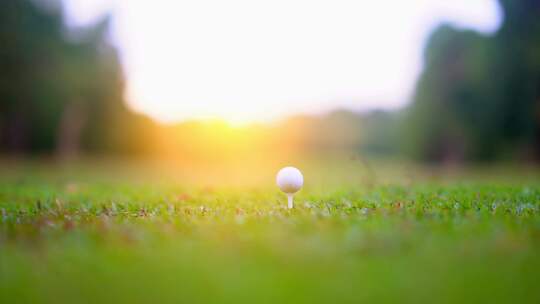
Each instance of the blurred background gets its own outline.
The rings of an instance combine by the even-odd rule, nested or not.
[[[0,151],[6,157],[53,157],[61,161],[89,156],[172,160],[189,163],[259,162],[282,161],[309,156],[341,155],[347,157],[402,159],[441,164],[460,164],[497,161],[538,162],[540,158],[540,0],[457,1],[418,0],[405,2],[321,1],[167,1],[4,0],[0,5]]]

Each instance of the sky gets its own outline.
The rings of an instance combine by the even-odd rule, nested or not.
[[[126,78],[125,98],[132,109],[164,122],[198,119],[223,119],[233,123],[269,122],[295,114],[318,114],[338,108],[359,111],[374,109],[397,109],[410,102],[416,80],[422,68],[422,52],[427,38],[437,25],[446,22],[461,28],[469,28],[488,34],[496,30],[503,19],[495,0],[410,0],[406,1],[384,0],[375,1],[359,0],[177,0],[64,0],[68,25],[81,26],[92,24],[107,12],[113,16],[110,39],[119,50]]]

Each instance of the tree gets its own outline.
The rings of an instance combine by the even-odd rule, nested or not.
[[[490,160],[510,157],[515,158],[535,153],[536,159],[540,159],[540,107],[540,2],[532,0],[522,1],[503,0],[501,3],[505,16],[504,22],[494,37],[485,36],[475,32],[458,30],[447,25],[440,26],[431,36],[427,44],[424,55],[424,69],[417,84],[413,103],[408,110],[404,122],[407,133],[403,138],[405,150],[416,158],[434,161]]]
[[[1,151],[15,153],[50,153],[57,152],[62,158],[76,154],[82,149],[87,152],[104,152],[134,148],[135,142],[131,137],[136,136],[140,125],[151,126],[147,121],[129,112],[123,102],[123,75],[116,51],[107,41],[106,36],[109,25],[108,17],[88,28],[68,29],[64,24],[60,2],[47,1],[48,6],[38,6],[44,2],[35,2],[28,0],[6,0],[0,11],[0,39],[3,43],[0,53],[0,131]]]

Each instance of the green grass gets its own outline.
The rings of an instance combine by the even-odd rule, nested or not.
[[[346,162],[326,164],[300,164],[306,178],[306,187],[296,196],[297,206],[293,211],[285,209],[285,199],[273,185],[273,170],[250,171],[247,177],[240,177],[243,167],[224,173],[185,172],[180,168],[144,168],[101,163],[62,167],[36,162],[4,166],[0,176],[0,303],[319,303],[402,302],[409,303],[540,303],[540,180],[534,169],[525,170],[503,167],[448,173],[404,166],[350,164]]]

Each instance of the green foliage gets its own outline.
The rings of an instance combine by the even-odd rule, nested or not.
[[[2,148],[23,149],[25,145],[35,150],[51,149],[55,131],[59,120],[59,115],[62,104],[58,97],[62,95],[62,86],[56,77],[58,71],[55,68],[60,60],[59,55],[63,45],[61,18],[58,11],[52,8],[47,12],[37,9],[30,1],[22,1],[8,0],[3,2],[0,12],[0,40],[2,44],[0,51],[0,115]]]
[[[489,40],[471,31],[459,31],[447,26],[442,26],[433,34],[426,47],[424,71],[419,80],[415,97],[415,102],[408,111],[407,126],[408,135],[404,137],[410,153],[422,159],[433,160],[439,160],[447,158],[480,157],[493,157],[490,153],[497,153],[497,147],[493,145],[488,145],[490,135],[485,133],[494,129],[489,124],[493,122],[498,110],[493,106],[492,89],[489,84],[490,50]],[[486,145],[474,145],[480,142]]]
[[[38,2],[27,0],[5,0],[0,11],[0,40],[2,44],[0,51],[0,139],[2,152],[50,152],[56,150],[60,153],[74,153],[81,149],[88,151],[112,151],[127,144],[118,140],[130,136],[130,127],[134,118],[123,106],[123,77],[116,52],[106,39],[109,18],[105,18],[90,28],[69,29],[65,26],[61,12],[61,3],[56,1]]]
[[[499,31],[492,38],[469,31],[461,31],[446,25],[439,27],[430,37],[425,51],[424,70],[418,82],[413,105],[409,108],[405,122],[407,133],[403,138],[405,150],[415,158],[438,161],[485,160],[505,158],[538,158],[540,154],[540,121],[538,114],[540,95],[540,67],[539,62],[540,38],[540,7],[537,1],[502,1],[502,5],[505,15],[504,21]]]
[[[399,144],[400,140],[400,123],[403,119],[401,113],[397,113],[380,111],[374,111],[364,115],[360,118],[362,125],[360,139],[361,139],[360,150],[361,153],[368,156],[385,157],[394,157],[399,154],[400,150]]]

